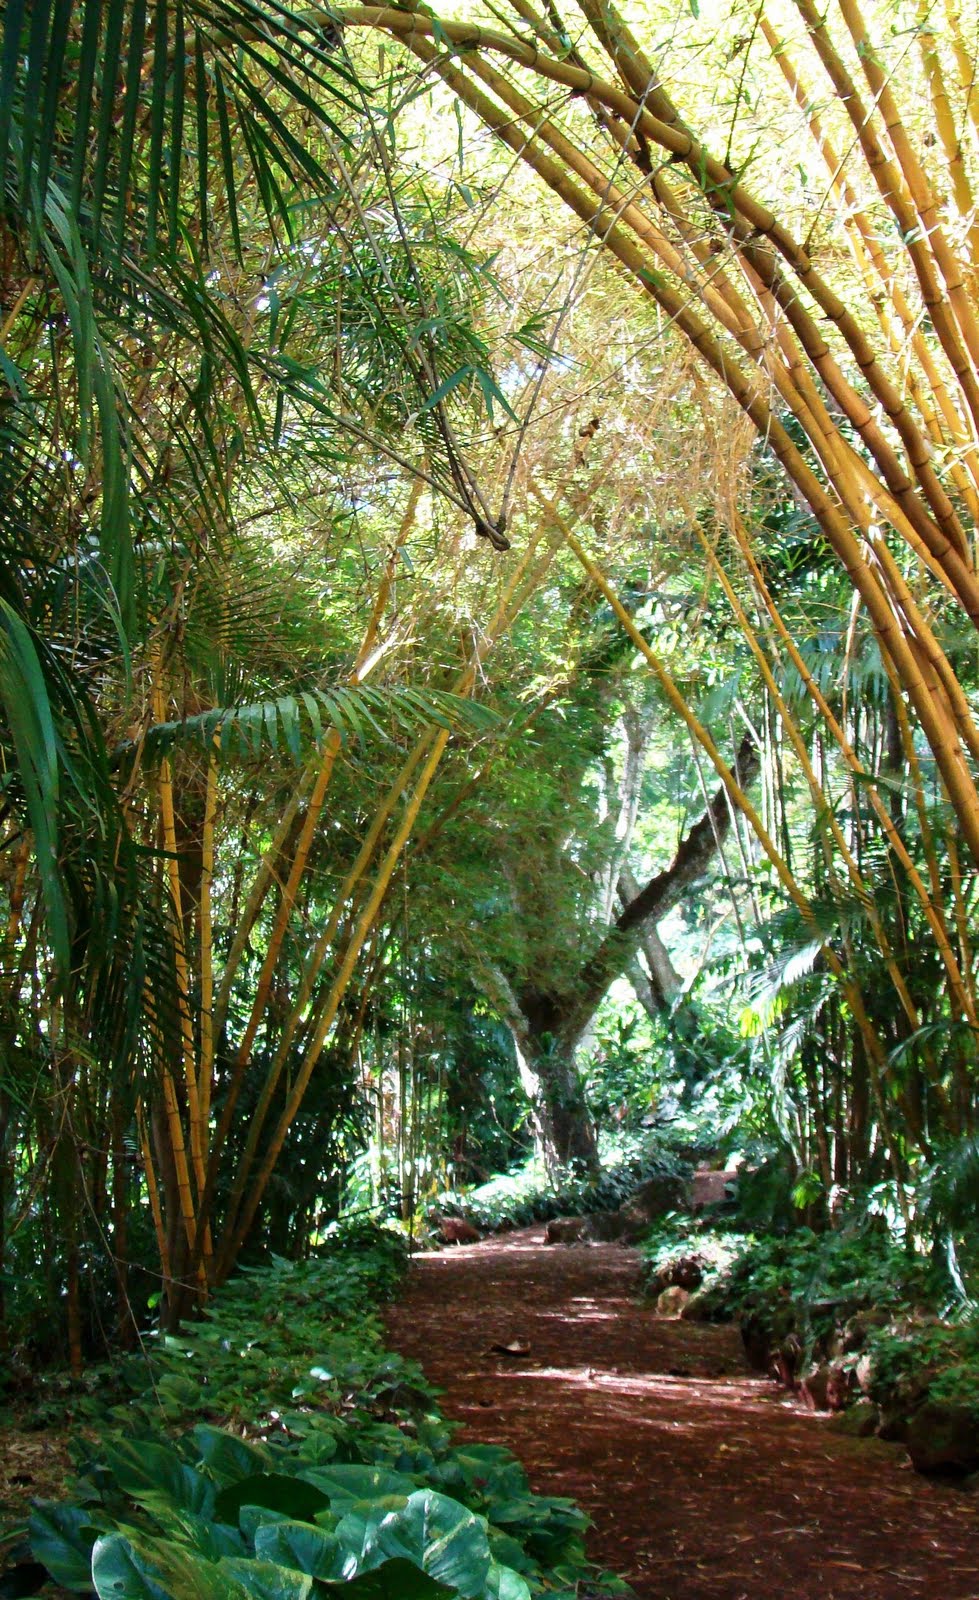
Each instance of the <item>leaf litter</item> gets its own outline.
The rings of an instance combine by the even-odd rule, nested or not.
[[[430,1380],[444,1388],[444,1412],[463,1424],[463,1437],[506,1445],[522,1459],[536,1492],[573,1497],[591,1515],[590,1556],[628,1580],[639,1600],[737,1600],[762,1593],[770,1600],[896,1600],[925,1592],[951,1600],[976,1600],[979,1499],[913,1473],[901,1446],[836,1434],[815,1414],[748,1370],[736,1328],[662,1319],[637,1297],[639,1267],[636,1253],[616,1245],[546,1247],[539,1228],[488,1239],[464,1253],[450,1251],[416,1259],[404,1298],[388,1314],[389,1343],[422,1363]],[[525,1355],[533,1348],[533,1367],[501,1364],[500,1354]],[[511,1336],[516,1314],[522,1327],[519,1341]]]

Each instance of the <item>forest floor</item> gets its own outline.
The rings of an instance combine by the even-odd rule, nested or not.
[[[638,1256],[618,1245],[545,1246],[539,1227],[415,1259],[404,1296],[387,1316],[391,1347],[420,1362],[430,1380],[444,1389],[443,1409],[474,1440],[504,1444],[522,1460],[536,1492],[574,1497],[593,1519],[590,1558],[628,1580],[640,1600],[899,1600],[976,1600],[979,1595],[979,1499],[915,1474],[902,1446],[848,1437],[746,1368],[737,1328],[663,1319],[638,1299]]]

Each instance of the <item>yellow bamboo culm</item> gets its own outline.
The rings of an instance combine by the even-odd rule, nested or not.
[[[975,1008],[950,942],[940,893],[930,895],[876,786],[857,757],[839,721],[808,668],[768,589],[741,519],[736,514],[729,523],[759,596],[763,602],[778,636],[824,724],[851,770],[858,779],[890,845],[906,873],[931,928],[948,975],[951,992],[967,1016],[974,1016]],[[900,717],[907,718],[899,694],[896,702]]]
[[[975,213],[975,203],[964,157],[963,146],[948,93],[936,35],[931,25],[932,8],[927,0],[919,0],[917,12],[917,42],[932,104],[935,126],[941,142],[955,210],[968,245],[970,262],[974,270],[979,270],[979,225]]]
[[[169,759],[164,757],[161,762],[158,784],[158,794],[166,868],[173,914],[173,946],[178,995],[177,999],[187,1100],[191,1159],[199,1195],[204,1185],[204,1142],[201,1124],[195,1042],[189,1003],[190,986],[185,941],[172,777]],[[166,713],[162,686],[158,680],[154,687],[154,718],[158,725],[164,724]]]
[[[907,387],[934,443],[942,448],[948,438],[956,448],[949,470],[974,522],[979,522],[979,456],[903,289],[885,257],[875,230],[843,172],[843,164],[813,107],[813,97],[787,49],[765,17],[761,17],[761,31],[793,97],[808,124],[810,134],[824,162],[847,241],[892,354],[902,363]],[[934,407],[905,357],[909,345],[934,400]]]
[[[310,1078],[321,1053],[364,944],[431,781],[450,737],[450,730],[444,728],[439,733],[390,846],[382,862],[372,891],[358,919],[313,1037],[308,1046],[285,1107],[271,1139],[262,1165],[251,1187],[238,1224],[223,1253],[219,1270],[222,1277],[229,1268],[253,1220],[286,1137],[304,1096]]]
[[[368,833],[336,896],[334,905],[304,970],[303,978],[253,1114],[229,1200],[225,1232],[226,1241],[222,1272],[241,1243],[236,1223],[243,1195],[250,1178],[267,1115],[296,1032],[337,931],[342,912],[370,865],[387,822],[436,735],[429,729],[419,738],[375,813]],[[542,557],[534,564],[534,556],[541,536],[539,529],[529,541],[505,584],[494,613],[469,662],[453,686],[453,692],[459,695],[471,693],[480,665],[497,639],[509,628],[529,594],[534,592],[554,558],[556,541],[549,541]],[[329,992],[324,1005],[332,1004],[333,990]],[[322,1047],[322,1039],[315,1052],[314,1065]]]
[[[832,805],[816,774],[799,727],[779,688],[770,664],[756,633],[712,545],[689,507],[684,507],[688,521],[698,538],[759,668],[760,673],[793,749],[809,789],[821,831],[827,828],[844,864],[853,889],[864,905],[883,960],[912,1030],[917,1030],[921,1024],[918,1011],[896,961],[870,889],[846,840]],[[827,849],[827,868],[835,879],[835,869],[831,854]]]
[[[213,1003],[214,983],[212,893],[215,863],[215,827],[218,799],[218,775],[217,742],[220,736],[216,734],[208,762],[202,835],[202,854],[200,904],[200,978],[201,1010],[200,1025],[199,1110],[205,1153],[207,1152],[215,1047]]]
[[[235,1057],[220,1119],[212,1143],[203,1194],[209,1209],[221,1155],[227,1140],[256,1035],[267,1005],[278,959],[341,746],[338,730],[329,730],[322,750],[304,767],[287,808],[288,822],[282,822],[260,865],[251,895],[226,963],[216,1008],[215,1025],[223,1025],[232,979],[247,945],[248,935],[277,876],[277,865],[298,815],[303,798],[312,783],[305,815],[288,874],[281,886],[280,900],[246,1028]],[[399,552],[416,517],[422,479],[413,479],[407,508],[373,603],[365,633],[348,680],[351,687],[363,682],[380,655],[376,641],[387,605]],[[250,1167],[250,1154],[238,1166],[230,1203],[233,1210]],[[271,1071],[276,1078],[286,1051],[280,1048]],[[292,1009],[297,1020],[306,999]],[[267,1095],[260,1101],[262,1119]],[[317,948],[325,943],[321,935]],[[250,1133],[255,1126],[254,1113]]]
[[[144,1175],[154,1228],[162,1273],[165,1281],[169,1282],[172,1276],[169,1251],[150,1145],[143,1112],[142,1103],[138,1101],[136,1107],[137,1126],[143,1162]]]

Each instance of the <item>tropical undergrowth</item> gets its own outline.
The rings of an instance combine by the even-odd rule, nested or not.
[[[377,1306],[399,1281],[405,1250],[395,1235],[363,1227],[340,1232],[311,1260],[240,1272],[181,1337],[165,1336],[144,1356],[111,1369],[112,1382],[76,1401],[75,1476],[62,1501],[37,1504],[14,1555],[25,1581],[50,1579],[73,1593],[137,1600],[300,1600],[336,1592],[358,1600],[524,1600],[626,1592],[612,1577],[591,1575],[582,1552],[586,1516],[571,1501],[532,1495],[520,1464],[499,1446],[457,1445],[418,1366],[384,1350]]]
[[[660,1137],[608,1130],[599,1133],[600,1169],[597,1174],[576,1172],[567,1166],[556,1177],[538,1154],[476,1186],[447,1190],[435,1196],[427,1209],[429,1214],[461,1216],[488,1233],[567,1215],[583,1215],[617,1210],[636,1189],[655,1178],[684,1178],[691,1170],[689,1159]]]
[[[747,1354],[752,1364],[791,1388],[800,1388],[816,1409],[860,1410],[863,1429],[909,1442],[915,1458],[917,1436],[955,1420],[956,1434],[951,1459],[934,1464],[964,1470],[979,1468],[979,1304],[976,1287],[968,1248],[951,1259],[940,1236],[910,1233],[897,1238],[884,1215],[865,1204],[848,1208],[833,1227],[818,1232],[806,1226],[768,1235],[746,1229],[743,1218],[691,1217],[673,1212],[653,1227],[642,1247],[644,1280],[651,1295],[674,1283],[694,1290],[682,1311],[690,1319],[739,1321]]]

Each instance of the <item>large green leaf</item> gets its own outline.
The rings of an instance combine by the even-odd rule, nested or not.
[[[236,1523],[242,1506],[257,1506],[298,1519],[310,1518],[329,1506],[329,1499],[322,1489],[298,1477],[272,1473],[263,1473],[235,1481],[223,1488],[216,1497],[214,1515],[223,1521]]]
[[[247,1600],[249,1591],[232,1573],[224,1574],[214,1564],[174,1543],[140,1538],[139,1543],[117,1532],[99,1539],[92,1552],[92,1578],[99,1600]]]
[[[525,1579],[516,1571],[511,1568],[495,1564],[491,1569],[486,1593],[495,1600],[531,1600],[531,1591]]]
[[[37,1561],[46,1567],[52,1578],[65,1589],[82,1593],[91,1593],[91,1551],[99,1530],[89,1509],[68,1504],[42,1503],[36,1506],[30,1518],[29,1531],[31,1549]]]
[[[378,1521],[367,1519],[364,1531],[364,1543],[357,1563],[361,1570],[371,1570],[384,1561],[398,1558],[410,1561],[435,1580],[470,1600],[484,1596],[493,1564],[484,1522],[457,1502],[427,1488],[413,1493],[403,1508],[390,1511]],[[337,1537],[344,1541],[347,1522],[344,1518],[337,1530]]]
[[[238,1582],[244,1592],[255,1600],[307,1600],[313,1592],[313,1578],[270,1561],[242,1558],[225,1558],[218,1565],[219,1576]]]
[[[331,1463],[326,1466],[303,1468],[302,1476],[325,1493],[335,1514],[342,1517],[354,1506],[374,1505],[383,1498],[390,1498],[403,1505],[418,1486],[415,1480],[406,1474],[381,1466],[355,1464]]]
[[[334,1535],[315,1525],[302,1521],[278,1519],[257,1529],[254,1537],[255,1555],[263,1560],[292,1568],[318,1579],[336,1579],[342,1576],[341,1552],[343,1547]]]
[[[213,1515],[215,1499],[214,1486],[209,1480],[182,1461],[172,1447],[148,1441],[109,1439],[103,1446],[103,1459],[121,1489],[141,1504],[151,1508],[169,1507],[205,1516]]]
[[[268,1471],[271,1463],[269,1452],[226,1431],[207,1424],[200,1424],[192,1430],[191,1437],[201,1459],[219,1484],[227,1484]]]

